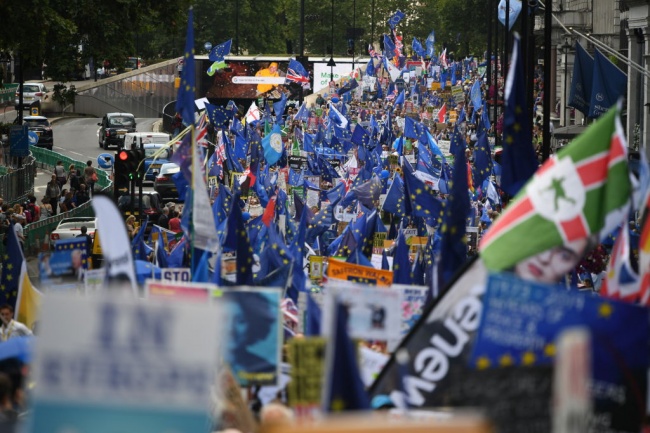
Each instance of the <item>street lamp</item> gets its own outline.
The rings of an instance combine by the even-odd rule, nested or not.
[[[561,105],[562,121],[563,126],[568,126],[570,122],[569,116],[567,116],[568,101],[567,94],[568,60],[568,54],[572,47],[570,43],[568,38],[565,38],[564,44],[559,47],[561,52],[564,54],[564,77],[562,101]]]
[[[333,43],[334,27],[334,0],[331,0],[331,42],[330,40],[331,47],[331,51],[330,55],[331,55],[329,62],[327,64],[331,69],[330,79],[330,83],[334,79],[333,68],[336,65],[333,59],[333,51],[334,47]]]

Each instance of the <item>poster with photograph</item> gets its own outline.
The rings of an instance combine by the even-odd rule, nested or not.
[[[323,309],[323,319],[321,331],[325,337],[330,335],[334,318],[335,300],[338,299],[347,306],[349,315],[348,324],[348,330],[351,337],[367,340],[375,340],[386,341],[400,338],[401,332],[401,323],[400,292],[388,288],[374,287],[346,281],[329,280],[326,286]]]
[[[221,322],[226,326],[226,331],[221,352],[224,356],[224,360],[230,367],[241,386],[262,385],[276,384],[279,376],[279,368],[281,359],[282,339],[281,313],[280,306],[282,292],[277,289],[266,289],[257,287],[250,289],[243,287],[214,293],[216,302],[221,305],[223,313]]]

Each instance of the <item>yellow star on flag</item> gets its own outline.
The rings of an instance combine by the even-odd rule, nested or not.
[[[608,318],[612,315],[613,311],[613,308],[611,304],[607,302],[603,302],[599,307],[598,310],[598,314],[599,316],[604,318]]]
[[[530,352],[525,352],[522,357],[522,365],[527,366],[533,365],[536,361],[536,358],[534,353]]]
[[[477,369],[482,370],[489,368],[491,364],[489,359],[486,357],[482,356],[477,359],[476,364]]]

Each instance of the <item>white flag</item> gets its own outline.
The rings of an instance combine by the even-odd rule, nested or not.
[[[260,113],[258,108],[255,102],[253,101],[246,114],[246,123],[250,123],[256,120],[260,120]]]
[[[192,146],[192,197],[192,221],[194,233],[194,237],[193,241],[195,246],[204,250],[211,250],[211,248],[217,241],[217,234],[213,215],[203,170],[203,161],[200,155],[197,144],[193,141]]]

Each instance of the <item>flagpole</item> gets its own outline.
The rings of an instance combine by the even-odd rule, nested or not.
[[[190,219],[188,218],[189,222],[190,236],[191,249],[190,250],[190,262],[191,274],[194,275],[195,267],[194,259],[195,253],[195,237],[193,219],[194,219],[192,214]],[[193,193],[196,190],[194,170],[195,168],[194,159],[196,156],[196,148],[195,125],[191,124],[191,135],[192,161],[192,189]],[[194,194],[190,194],[189,207],[189,211],[192,211],[193,206]],[[187,207],[189,203],[185,202],[185,207]],[[188,210],[184,208],[184,212],[188,211]]]

